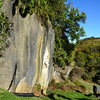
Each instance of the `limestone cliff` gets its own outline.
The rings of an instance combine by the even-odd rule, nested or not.
[[[8,48],[7,47],[3,55],[0,59],[0,87],[13,92],[22,92],[24,93],[33,92],[33,89],[34,85],[39,84],[40,82],[42,89],[46,89],[48,86],[49,81],[50,81],[52,69],[52,61],[54,45],[54,32],[51,24],[49,20],[47,26],[47,27],[41,25],[41,21],[37,19],[37,17],[34,13],[31,15],[27,15],[27,16],[23,18],[20,14],[18,10],[17,9],[13,15],[13,1],[16,1],[14,0],[4,0],[4,4],[2,8],[9,18],[10,22],[13,24],[10,34],[11,32],[11,36],[9,40],[10,42],[10,44]]]

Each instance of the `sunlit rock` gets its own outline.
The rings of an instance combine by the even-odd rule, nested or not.
[[[32,15],[28,15],[24,18],[22,17],[18,11],[18,9],[17,7],[14,15],[13,10],[13,8],[12,10],[13,4],[11,1],[12,0],[4,0],[4,4],[2,10],[6,13],[9,18],[10,22],[12,23],[12,27],[10,40],[10,44],[8,48],[4,51],[4,53],[0,59],[0,87],[13,92],[25,92],[23,93],[33,92],[33,89],[34,85],[39,84],[41,84],[41,88],[45,91],[48,86],[49,81],[51,77],[52,65],[52,61],[54,45],[54,32],[52,28],[52,26],[49,20],[47,22],[47,26],[45,26],[41,25],[41,22],[34,13]]]

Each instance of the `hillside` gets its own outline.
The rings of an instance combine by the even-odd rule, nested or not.
[[[97,46],[98,47],[100,52],[100,38],[96,38],[92,37],[90,38],[88,38],[81,40],[77,48],[79,49],[77,50],[83,50],[89,48],[95,48],[95,50]]]
[[[95,38],[91,37],[93,38],[87,38],[83,40],[81,40],[77,47],[76,56],[75,54],[75,59],[76,65],[80,67],[85,70],[85,71],[87,74],[85,78],[86,78],[99,84],[100,84],[100,38]]]

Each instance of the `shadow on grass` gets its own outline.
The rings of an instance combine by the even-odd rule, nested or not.
[[[73,100],[73,99],[59,94],[52,93],[47,96],[47,97],[51,99],[52,100],[57,100],[55,96],[56,94],[59,99],[60,97],[64,99],[65,100]],[[33,94],[35,93],[12,93],[15,94],[16,96],[27,97],[37,97]],[[76,100],[89,100],[91,99],[85,98],[73,98]],[[93,94],[90,94],[86,96],[90,97],[93,96],[91,95]]]
[[[57,100],[54,98],[54,94],[52,93],[48,95],[49,98],[53,100]]]
[[[15,94],[16,96],[29,97],[37,97],[33,95],[35,94],[31,93],[12,93]]]
[[[55,98],[53,93],[47,96],[52,100],[58,100],[56,99]],[[69,98],[61,95],[59,94],[56,95],[59,97],[61,97],[66,100],[73,100]]]
[[[64,98],[66,100],[73,100],[69,98],[61,95],[57,95],[60,97]]]
[[[89,100],[91,99],[83,98],[74,98],[77,100]]]

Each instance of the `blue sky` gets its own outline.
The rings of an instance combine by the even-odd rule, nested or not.
[[[86,22],[84,25],[82,25],[84,28],[87,36],[85,37],[100,37],[100,0],[71,0],[71,1],[73,4],[75,8],[79,8],[79,11],[83,12],[82,11],[86,13],[87,17]]]

